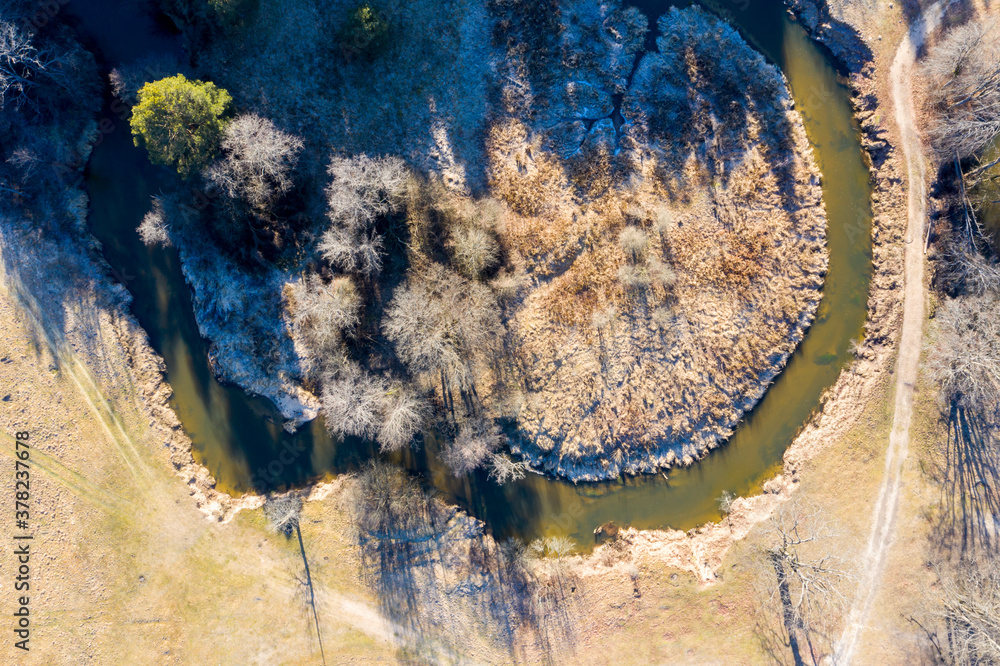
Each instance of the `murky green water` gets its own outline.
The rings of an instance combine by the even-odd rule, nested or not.
[[[992,234],[995,247],[1000,248],[1000,165],[989,171],[994,175],[976,189],[973,195],[980,197],[987,203],[983,204],[978,215],[984,227]],[[987,164],[1000,158],[1000,137],[997,137],[993,145],[984,155],[983,164]]]
[[[778,469],[784,450],[847,362],[849,341],[862,333],[871,267],[869,185],[856,126],[853,122],[847,93],[826,55],[786,15],[779,1],[715,5],[714,9],[733,21],[787,76],[824,176],[824,197],[829,217],[830,269],[818,317],[789,364],[731,440],[698,465],[671,473],[668,482],[661,476],[630,478],[617,483],[573,484],[532,475],[521,482],[500,488],[480,474],[454,480],[438,463],[432,441],[422,450],[397,457],[450,499],[486,521],[497,535],[531,538],[549,532],[568,534],[589,549],[594,528],[609,520],[644,528],[672,527],[686,529],[718,516],[716,500],[724,490],[739,494],[751,492]],[[252,475],[282,485],[353,469],[375,453],[370,442],[333,442],[319,420],[292,436],[280,430],[280,415],[267,400],[249,397],[239,388],[218,384],[208,367],[206,342],[200,339],[175,251],[144,248],[135,231],[164,172],[148,163],[143,152],[133,147],[127,124],[108,113],[116,127],[94,151],[86,178],[91,197],[90,229],[104,244],[104,254],[134,296],[133,311],[167,365],[173,405],[195,446],[195,455],[218,479],[221,488],[237,492],[247,490]],[[87,11],[90,1],[72,9],[80,16],[82,30],[102,49],[107,63],[126,61],[147,52],[178,48],[171,38],[153,35],[151,22],[111,10],[105,21]],[[652,18],[669,7],[668,3],[643,2],[639,5]],[[122,43],[107,22],[132,35]]]

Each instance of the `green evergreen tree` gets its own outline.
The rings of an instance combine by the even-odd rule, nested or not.
[[[138,102],[134,108],[131,123],[135,144],[148,148],[151,162],[174,166],[184,179],[207,165],[217,151],[226,122],[225,115],[232,101],[229,93],[210,82],[188,80],[183,74],[145,84],[138,92]]]

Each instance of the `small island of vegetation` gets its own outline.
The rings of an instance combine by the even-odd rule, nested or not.
[[[236,27],[208,17],[202,27],[211,37],[195,81],[179,75],[148,82],[127,68],[117,74],[123,100],[135,99],[132,130],[157,162],[173,165],[201,189],[204,206],[191,205],[188,185],[157,198],[139,230],[145,239],[177,246],[194,293],[197,316],[221,376],[274,400],[295,427],[321,413],[333,434],[376,439],[384,450],[398,450],[429,431],[442,441],[441,457],[459,475],[486,464],[500,482],[522,475],[528,467],[577,480],[595,480],[691,463],[726,439],[783,366],[816,312],[826,268],[825,221],[817,168],[781,75],[725,24],[696,8],[670,11],[660,19],[656,51],[645,51],[647,20],[637,9],[580,0],[543,11],[517,2],[493,2],[458,20],[443,7],[336,6],[325,17],[338,28],[303,36],[304,5],[279,18],[266,2]],[[296,96],[261,63],[279,52],[296,68]],[[451,50],[436,43],[428,58],[428,34],[455,40]],[[446,51],[459,60],[461,82],[446,77],[453,64]],[[295,19],[295,43],[282,31]],[[345,39],[339,53],[329,35]]]

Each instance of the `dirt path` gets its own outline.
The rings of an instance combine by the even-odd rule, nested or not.
[[[863,574],[842,635],[836,644],[835,659],[836,664],[850,664],[853,659],[878,589],[892,535],[901,484],[902,466],[907,456],[913,405],[913,391],[919,368],[924,317],[924,231],[926,216],[926,165],[920,139],[914,125],[911,75],[917,52],[928,34],[934,30],[949,3],[940,0],[925,10],[901,41],[890,69],[890,82],[895,115],[907,171],[908,221],[904,262],[904,280],[903,321],[896,371],[894,415],[886,457],[884,475],[873,514],[871,533],[860,566]]]

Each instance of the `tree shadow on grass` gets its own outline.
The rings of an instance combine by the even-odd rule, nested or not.
[[[573,646],[572,609],[579,583],[562,565],[554,561],[535,567],[529,563],[524,546],[514,541],[498,544],[483,533],[481,524],[436,500],[397,469],[384,464],[371,464],[362,471],[351,501],[363,579],[376,595],[379,611],[392,625],[403,659],[461,660],[484,645],[504,650],[512,661],[522,661],[537,652],[550,661],[557,649],[562,653]]]
[[[1000,550],[1000,455],[998,429],[995,419],[987,417],[954,403],[950,406],[947,421],[948,433],[943,462],[935,474],[942,487],[942,511],[935,526],[935,540],[938,547],[950,555],[966,560],[981,555],[996,555]]]

